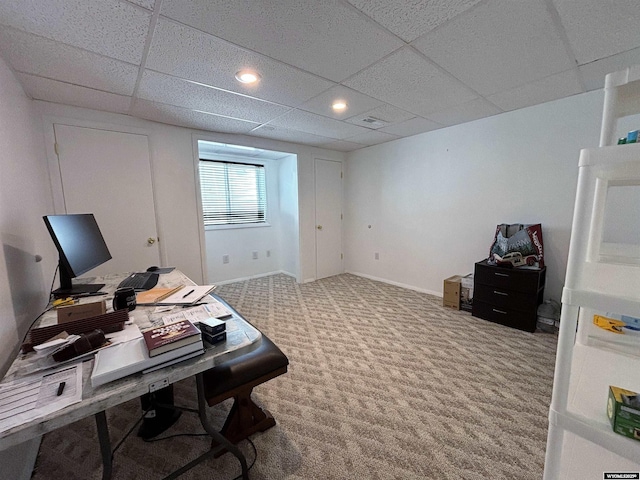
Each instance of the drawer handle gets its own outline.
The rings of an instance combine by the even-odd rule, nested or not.
[[[496,291],[494,289],[493,293],[497,295],[508,296],[509,296],[509,294],[504,292]]]
[[[494,273],[496,276],[509,277],[509,274],[494,272]]]
[[[492,308],[493,312],[502,314],[506,315],[507,313],[508,312],[496,309],[493,309]]]

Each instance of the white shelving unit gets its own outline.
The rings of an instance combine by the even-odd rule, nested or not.
[[[593,324],[595,314],[613,318],[624,315],[640,319],[640,145],[615,145],[624,132],[617,132],[618,118],[640,113],[640,66],[607,75],[600,148],[582,150],[580,154],[578,184],[565,285],[562,298],[562,310],[552,399],[549,416],[549,426],[544,480],[603,479],[603,472],[640,472],[640,441],[614,433],[607,417],[607,398],[610,384],[640,393],[640,332],[624,329],[624,333],[609,332]]]

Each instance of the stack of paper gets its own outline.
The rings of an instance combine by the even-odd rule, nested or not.
[[[94,366],[91,377],[91,385],[95,387],[124,377],[135,373],[143,371],[144,373],[188,359],[204,353],[204,346],[201,338],[197,341],[173,350],[150,357],[144,339],[141,334],[137,338],[105,348],[96,354]]]

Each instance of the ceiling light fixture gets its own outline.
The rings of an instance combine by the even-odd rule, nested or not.
[[[347,106],[346,102],[341,100],[336,100],[332,105],[333,110],[338,111],[342,111],[346,109],[348,107]]]
[[[258,82],[261,77],[258,73],[248,70],[243,70],[235,73],[235,77],[240,83],[250,84]]]

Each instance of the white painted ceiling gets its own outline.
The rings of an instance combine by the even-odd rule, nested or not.
[[[606,74],[640,62],[640,4],[635,0],[126,0],[0,0],[0,54],[9,64],[29,96],[36,99],[118,113],[196,129],[252,135],[347,151],[601,88]],[[235,72],[250,67],[263,76],[256,86],[242,85],[234,79]],[[347,112],[334,113],[329,105],[338,97],[347,101]],[[370,117],[383,121],[372,124],[363,120]]]

